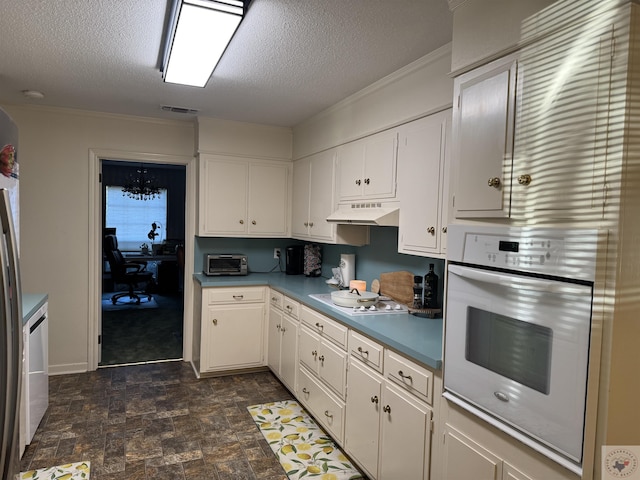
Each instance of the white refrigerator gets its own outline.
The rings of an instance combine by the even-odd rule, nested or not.
[[[7,480],[17,478],[19,474],[19,438],[20,396],[22,360],[22,311],[18,240],[19,211],[18,194],[18,131],[14,121],[0,108],[0,436],[0,478]]]

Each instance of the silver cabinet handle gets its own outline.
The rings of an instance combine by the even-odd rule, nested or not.
[[[280,331],[281,331],[281,325],[279,324],[277,324],[276,327],[277,330]]]
[[[370,184],[370,178],[366,178],[364,181],[365,184],[368,185]]]
[[[447,227],[445,226],[444,228],[443,226],[441,230],[443,234],[446,234],[447,232]]]
[[[379,400],[377,396],[372,396],[371,398],[371,402],[377,404]]]
[[[358,347],[357,349],[360,354],[363,355],[367,355],[367,357],[369,353],[368,350],[363,350],[362,347]]]
[[[292,310],[292,306],[290,305],[286,305],[286,309],[290,311]]]
[[[529,174],[526,174],[518,176],[518,180],[517,178],[519,184],[522,185],[526,186],[530,184],[532,179],[530,175]]]
[[[233,295],[233,298],[237,300],[241,300],[243,299],[243,295]]]
[[[362,180],[358,179],[355,181],[356,185],[360,186],[361,185],[361,181]]]
[[[323,329],[323,325],[318,322],[316,322],[315,325],[317,328],[322,330]]]
[[[435,227],[432,226],[427,228],[427,232],[432,235],[436,234],[435,233]]]
[[[253,219],[251,223],[253,224],[251,225],[256,225],[256,221],[254,220]]]
[[[387,405],[383,407],[383,411],[386,413],[391,413],[391,407],[388,405]]]
[[[309,222],[304,222],[304,226],[306,227],[309,226]]]
[[[309,224],[310,227],[313,227],[314,225],[313,221],[312,223],[311,221]]]
[[[283,333],[287,332],[286,331],[286,328],[285,327],[281,327],[280,331]]]
[[[242,220],[239,220],[240,225],[241,224],[244,224],[244,220],[240,219]]]
[[[317,357],[317,351],[315,350],[311,352],[311,353],[313,357]]]
[[[411,375],[404,375],[402,370],[401,370],[397,372],[399,373],[398,374],[401,378],[410,380],[411,382],[412,380],[412,379]]]
[[[217,325],[218,321],[217,318],[214,318],[212,321],[213,324],[216,325]]]
[[[333,419],[333,415],[331,414],[330,414],[328,410],[325,410],[324,415],[328,418]]]
[[[324,362],[325,358],[324,355],[322,355],[318,358],[320,362]]]
[[[306,394],[307,394],[311,393],[305,388],[307,387],[303,387],[302,392]]]

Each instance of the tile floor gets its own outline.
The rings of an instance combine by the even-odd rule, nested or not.
[[[283,470],[246,409],[248,405],[294,398],[270,372],[264,372],[196,380],[190,364],[179,361],[135,366],[112,367],[86,373],[50,377],[50,400],[47,412],[32,442],[24,453],[21,464],[21,471],[87,460],[91,461],[91,480],[141,480],[145,479],[198,480],[256,479],[287,480]]]

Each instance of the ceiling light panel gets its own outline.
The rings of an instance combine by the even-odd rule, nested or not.
[[[182,0],[178,8],[175,18],[177,22],[170,31],[174,33],[170,48],[168,61],[165,61],[164,78],[165,82],[181,84],[199,87],[204,87],[234,34],[243,17],[244,7],[242,1]]]

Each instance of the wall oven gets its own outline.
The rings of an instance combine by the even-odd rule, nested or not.
[[[597,230],[578,230],[450,225],[448,236],[447,305],[445,333],[444,376],[445,397],[574,471],[579,471],[582,461],[594,283],[599,238]]]

